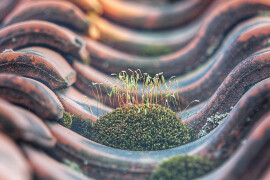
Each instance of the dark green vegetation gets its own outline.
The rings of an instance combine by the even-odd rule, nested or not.
[[[182,145],[192,141],[194,137],[192,129],[183,124],[178,117],[176,113],[169,109],[156,104],[137,104],[139,105],[126,106],[119,108],[112,112],[100,117],[93,127],[92,131],[90,134],[90,139],[101,144],[112,147],[121,149],[139,151],[148,151],[168,149]]]
[[[213,163],[208,159],[197,156],[179,155],[181,156],[176,156],[169,159],[160,164],[158,168],[154,171],[151,177],[151,180],[188,180],[196,178],[204,175],[213,169]]]
[[[72,130],[85,137],[89,137],[90,131],[91,133],[91,128],[93,125],[92,121],[89,119],[84,119],[80,116],[74,115],[69,114],[71,113],[65,112],[64,113],[63,118],[59,120],[58,119],[58,123]]]
[[[72,169],[80,174],[83,174],[83,172],[77,163],[71,161],[67,159],[64,159],[63,164]]]
[[[142,55],[147,55],[145,56],[150,55],[152,56],[157,55],[162,55],[172,53],[172,51],[169,47],[163,46],[154,46],[149,45],[144,47],[144,51]]]
[[[63,118],[59,120],[58,119],[58,123],[64,126],[65,127],[70,129],[72,124],[72,118],[70,114],[66,112],[63,113]]]

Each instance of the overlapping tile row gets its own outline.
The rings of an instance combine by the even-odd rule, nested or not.
[[[196,0],[172,2],[158,1],[162,4],[154,6],[150,1],[139,2],[124,0],[72,0],[66,1],[26,0],[1,0],[0,5],[0,52],[0,136],[1,142],[0,155],[6,157],[0,160],[0,176],[9,179],[31,179],[35,178],[52,179],[139,179],[150,178],[151,174],[164,159],[181,154],[189,154],[209,158],[214,164],[215,169],[201,178],[208,179],[265,179],[269,178],[270,102],[270,2],[265,0]],[[191,143],[167,150],[146,152],[120,150],[104,146],[87,139],[76,133],[60,125],[56,121],[62,118],[64,111],[80,116],[95,123],[99,116],[114,109],[106,97],[113,84],[117,85],[117,81],[110,74],[129,69],[139,69],[144,73],[154,74],[162,72],[167,79],[174,75],[177,82],[170,89],[179,95],[183,110],[196,98],[200,103],[190,105],[191,116],[187,118],[185,113],[180,112],[184,122],[194,128],[199,139]],[[77,163],[80,173],[63,165],[67,160]],[[103,96],[97,98],[96,90],[89,87],[96,83],[103,84],[99,91]],[[218,115],[220,119],[214,124],[209,123],[209,119]]]
[[[173,4],[165,5],[161,7],[155,7],[137,4],[136,3],[121,1],[113,1],[99,0],[104,10],[105,16],[114,20],[122,24],[123,24],[138,28],[153,29],[158,29],[167,28],[179,25],[186,23],[190,21],[200,14],[213,0],[208,0],[202,1],[198,0],[184,1],[177,2]]]

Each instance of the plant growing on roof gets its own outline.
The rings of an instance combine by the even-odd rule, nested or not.
[[[176,109],[180,108],[178,103],[179,96],[170,91],[172,76],[169,80],[168,86],[162,73],[157,74],[153,77],[146,73],[141,73],[140,70],[135,71],[129,70],[132,73],[128,74],[125,70],[117,74],[112,74],[118,77],[118,85],[111,85],[111,90],[108,94],[113,104],[118,103],[119,108],[112,112],[100,117],[95,124],[90,134],[90,139],[97,142],[111,147],[128,150],[141,151],[146,151],[161,150],[176,147],[189,142],[195,138],[193,130],[189,127],[182,123],[180,118],[170,108],[171,104]],[[162,87],[165,91],[165,94],[162,93]],[[138,84],[142,81],[141,85]]]
[[[174,180],[185,180],[194,179],[204,175],[211,171],[213,168],[213,164],[211,160],[199,156],[179,155],[171,158],[162,162],[156,170],[152,173],[151,180],[163,180],[167,179]]]
[[[118,80],[118,84],[112,85],[110,91],[107,90],[110,101],[113,105],[117,104],[119,107],[115,111],[106,114],[98,119],[95,124],[95,125],[88,123],[92,121],[83,121],[77,117],[75,122],[73,115],[71,129],[96,142],[112,147],[121,149],[139,151],[148,151],[161,150],[176,147],[187,143],[193,140],[195,136],[193,130],[189,127],[182,123],[180,118],[170,108],[172,105],[176,110],[180,104],[177,101],[179,97],[170,91],[172,76],[169,80],[169,84],[166,83],[163,74],[160,73],[153,77],[146,73],[141,74],[140,70],[136,71],[129,70],[132,74],[128,74],[125,70],[117,74]],[[98,100],[103,99],[100,84],[94,83]],[[165,94],[162,93],[162,88],[165,88]],[[138,82],[142,82],[141,86]]]
[[[173,111],[169,109],[156,104],[140,104],[136,105],[130,105],[119,108],[112,112],[100,117],[93,128],[90,134],[90,139],[101,144],[116,148],[128,150],[141,151],[148,151],[161,150],[176,147],[189,142],[193,140],[194,137],[192,129],[183,124],[178,116]]]
[[[67,128],[68,128],[82,135],[83,136],[88,138],[90,136],[89,133],[91,132],[91,128],[94,126],[93,122],[89,119],[85,119],[80,116],[76,115],[71,115],[70,113],[66,112],[64,112],[63,118],[59,119],[58,122],[60,124]]]

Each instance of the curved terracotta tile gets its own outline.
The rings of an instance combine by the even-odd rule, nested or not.
[[[31,47],[27,48],[21,49],[15,52],[11,51],[4,52],[0,54],[0,72],[13,73],[22,76],[30,77],[41,81],[50,86],[50,88],[55,89],[65,88],[73,84],[76,80],[76,73],[61,55],[51,50],[45,48],[39,47]]]
[[[2,0],[0,3],[0,22],[6,17],[15,6],[19,0]]]
[[[5,27],[0,30],[0,53],[6,49],[12,49],[16,50],[23,47],[36,45],[49,47],[56,50],[66,57],[72,58],[81,61],[88,59],[88,52],[86,51],[84,43],[82,39],[71,32],[52,23],[47,22],[43,21],[34,20],[30,21],[21,22]]]
[[[218,113],[221,114],[227,113],[230,111],[230,107],[233,107],[241,97],[245,94],[247,90],[255,84],[265,79],[270,77],[269,75],[270,69],[270,51],[269,49],[258,53],[248,58],[235,67],[226,78],[200,111],[195,115],[189,118],[183,122],[190,124],[197,132],[206,124],[209,117]],[[206,91],[203,92],[207,93]]]
[[[49,125],[49,126],[53,133],[57,138],[58,144],[54,151],[55,155],[63,159],[67,158],[81,165],[84,172],[89,176],[98,179],[135,179],[133,180],[141,179],[149,174],[153,168],[153,166],[146,163],[138,162],[135,160],[131,161],[127,161],[126,157],[123,157],[119,154],[111,153],[110,151],[114,151],[114,149],[108,151],[97,148],[94,146],[102,146],[83,137],[67,129],[60,125],[53,124]],[[127,150],[124,154],[128,153]]]
[[[187,107],[189,103],[196,99],[200,100],[200,102],[205,101],[213,95],[217,89],[226,77],[230,72],[234,68],[241,62],[256,52],[261,51],[261,49],[269,48],[269,45],[263,40],[267,40],[269,34],[265,36],[264,35],[246,39],[246,42],[242,39],[252,34],[255,36],[254,30],[257,28],[262,30],[264,25],[268,27],[269,22],[269,18],[254,18],[240,25],[241,26],[231,33],[231,35],[224,43],[224,44],[216,54],[216,55],[211,58],[209,63],[194,71],[184,76],[175,77],[174,81],[177,82],[172,85],[171,90],[176,93],[180,96],[180,102],[183,108]],[[234,36],[236,36],[234,40]]]
[[[79,7],[80,9],[86,12],[91,12],[93,11],[100,14],[103,12],[102,8],[99,2],[98,1],[98,0],[59,0],[57,1],[62,1],[64,3],[67,1],[68,1]],[[23,5],[24,3],[38,1],[45,1],[43,0],[19,0],[18,6],[16,7]],[[50,0],[53,1],[55,0]]]
[[[67,0],[75,4],[81,8],[83,10],[87,12],[91,11],[95,11],[95,12],[100,14],[103,13],[103,9],[101,5],[98,0]]]
[[[261,177],[262,180],[266,180],[270,179],[270,168],[268,167],[266,171]]]
[[[191,22],[184,26],[179,27],[172,29],[168,29],[160,31],[144,31],[128,28],[117,24],[102,17],[93,14],[88,16],[91,22],[91,27],[89,33],[92,39],[95,39],[109,46],[119,50],[125,52],[132,54],[144,56],[156,56],[160,55],[169,54],[184,47],[194,38],[200,27],[204,19],[215,9],[221,5],[224,0],[215,0],[197,19]]]
[[[202,1],[200,0],[196,0],[182,1],[174,3],[170,5],[162,6],[152,6],[142,5],[137,3],[114,0],[110,1],[106,0],[99,0],[103,8],[105,16],[119,23],[129,26],[142,29],[159,29],[168,28],[172,27],[179,26],[192,20],[198,16],[213,0],[206,0]]]
[[[230,72],[234,68],[242,61],[249,57],[258,50],[267,47],[269,48],[264,41],[261,45],[260,43],[264,39],[263,37],[259,38],[258,39],[254,38],[251,38],[246,41],[238,41],[240,38],[236,41],[230,46],[223,48],[219,54],[215,56],[213,64],[212,64],[204,69],[200,69],[201,71],[197,75],[192,73],[190,77],[178,78],[174,79],[179,83],[173,87],[172,86],[172,91],[176,91],[180,96],[182,106],[185,107],[192,101],[196,99],[200,100],[201,102],[205,101],[213,95],[222,82]],[[244,47],[249,47],[250,48],[241,48]],[[241,34],[245,36],[245,33]],[[265,39],[269,39],[266,36]]]
[[[135,2],[139,4],[146,5],[164,5],[168,4],[173,3],[173,0],[172,1],[170,0],[149,0],[151,1],[147,0],[136,0]],[[132,0],[119,0],[121,1],[128,2],[132,2]]]
[[[266,79],[253,87],[242,97],[228,116],[221,124],[214,133],[210,141],[208,141],[198,148],[190,153],[210,158],[217,166],[223,162],[229,158],[241,144],[241,143],[252,128],[261,118],[269,112],[270,104],[270,80]],[[269,135],[266,136],[269,138]]]
[[[207,122],[207,118],[218,113],[221,114],[227,113],[230,111],[230,107],[233,107],[237,102],[246,92],[250,87],[259,82],[269,77],[270,67],[270,51],[268,50],[259,53],[250,57],[244,61],[240,63],[237,67],[232,70],[231,72],[219,87],[217,91],[213,94],[209,100],[199,112],[195,115],[191,117],[183,122],[190,124],[198,132]]]
[[[9,101],[26,107],[30,109],[36,113],[40,117],[44,119],[48,119],[53,120],[61,118],[63,114],[63,107],[55,94],[47,87],[38,81],[23,77],[18,76],[11,74],[6,74],[2,73],[0,76],[0,97]]]
[[[240,179],[259,179],[263,173],[265,168],[270,164],[270,157],[269,153],[270,149],[269,143],[270,137],[270,113],[268,113],[262,117],[257,126],[253,128],[247,139],[242,141],[242,145],[232,156],[227,162],[218,169],[201,179],[213,179],[213,178],[218,180],[225,179],[235,180]]]
[[[265,114],[269,112],[270,102],[270,80],[268,79],[258,84],[246,93],[238,103],[230,114],[217,129],[208,135],[196,141],[179,147],[166,150],[144,152],[120,150],[104,146],[82,137],[59,125],[51,124],[49,126],[58,141],[58,145],[54,152],[61,158],[69,157],[74,161],[78,163],[84,163],[84,171],[92,177],[99,178],[109,178],[128,179],[131,177],[135,177],[141,179],[146,176],[150,176],[151,173],[164,158],[168,158],[180,154],[194,154],[206,157],[212,159],[216,167],[222,163],[231,156],[240,145],[240,144],[251,131],[254,126]]]
[[[97,120],[99,116],[104,114],[108,112],[113,110],[111,108],[104,105],[95,100],[88,97],[81,93],[73,87],[69,87],[69,88],[58,91],[57,94],[64,107],[67,112],[80,116],[81,116],[85,119],[90,119],[94,122]]]
[[[135,29],[130,29],[109,21],[102,17],[93,14],[89,16],[91,26],[89,32],[89,36],[93,39],[98,40],[98,41],[118,50],[132,54],[136,55],[147,56],[156,56],[160,55],[169,54],[184,47],[193,39],[201,24],[201,18],[183,27],[179,28],[172,29],[160,31],[150,31],[152,32],[144,31],[139,31]],[[87,39],[90,37],[84,37]]]
[[[50,131],[40,118],[35,115],[32,113],[22,108],[12,105],[5,101],[0,99],[0,105],[1,113],[0,111],[1,120],[0,125],[1,123],[1,131],[11,136],[16,139],[18,139],[36,144],[40,146],[47,147],[51,147],[50,148],[54,146],[56,142],[55,138],[52,135]]]
[[[4,135],[5,134],[0,133],[0,156],[1,154],[0,163],[0,175],[1,179],[9,179],[24,180],[28,180],[32,179],[31,170],[26,159],[20,150],[13,141]]]
[[[118,51],[97,42],[95,43],[92,41],[86,39],[87,48],[90,53],[91,61],[91,65],[107,73],[115,73],[120,72],[129,68],[134,70],[139,69],[143,72],[147,72],[153,75],[158,73],[163,72],[165,76],[169,77],[171,76],[187,74],[191,71],[196,70],[204,64],[208,63],[219,52],[217,51],[223,48],[220,45],[221,41],[226,34],[227,33],[221,31],[213,32],[217,28],[208,28],[200,31],[200,33],[185,47],[176,52],[170,54],[165,56],[149,57],[144,57],[132,55]],[[256,38],[246,37],[245,42],[243,39],[237,38],[240,34],[236,34],[229,36],[231,39],[235,39],[235,42],[230,41],[226,44],[221,45],[226,46],[232,50],[230,51],[235,51],[239,49],[245,50],[246,47],[237,46],[236,42],[241,43],[250,43],[247,41],[251,41],[264,36],[265,40],[267,40],[267,33],[262,27],[257,27],[259,29],[255,30],[255,28],[247,30],[240,32],[242,37],[247,36],[247,33],[253,33]],[[270,1],[268,6],[266,5],[261,7],[268,7],[270,10]],[[267,43],[263,44],[263,43],[259,46],[266,46]],[[219,22],[214,25],[224,22],[219,20]],[[243,27],[245,23],[239,25]],[[225,26],[223,30],[228,30]],[[239,56],[242,54],[235,54]],[[226,5],[221,7],[227,7]],[[206,36],[207,33],[210,36]],[[226,26],[233,25],[232,24]],[[249,44],[250,46],[253,44]]]
[[[82,33],[88,33],[89,24],[86,17],[82,11],[77,7],[71,3],[63,1],[64,2],[58,1],[33,1],[24,3],[20,6],[11,12],[5,19],[3,23],[4,26],[24,21],[31,20],[42,20],[52,22],[56,24],[62,25],[66,27]]]
[[[87,177],[74,171],[62,164],[61,164],[47,155],[29,146],[23,145],[23,149],[31,165],[35,172],[36,178],[41,179],[60,179],[71,180],[78,179],[85,180],[89,179],[90,180],[91,179]]]
[[[117,85],[118,84],[115,79],[106,75],[101,72],[90,66],[88,66],[78,62],[74,62],[73,67],[77,73],[77,80],[75,83],[76,88],[77,88],[82,92],[89,96],[94,98],[100,102],[101,102],[110,106],[113,108],[118,106],[118,104],[112,104],[108,95],[110,93],[112,84],[113,85]],[[118,86],[119,89],[122,89],[122,86]],[[96,84],[94,83],[99,83],[103,85]]]

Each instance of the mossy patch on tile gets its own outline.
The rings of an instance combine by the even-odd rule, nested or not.
[[[72,119],[71,115],[67,112],[64,112],[63,114],[63,118],[59,119],[58,122],[60,124],[65,127],[70,129],[72,124]]]
[[[193,140],[194,136],[193,134],[193,130],[182,123],[180,118],[178,117],[176,113],[169,109],[156,104],[152,104],[148,105],[144,104],[139,104],[137,105],[129,105],[119,108],[112,112],[100,117],[95,124],[90,135],[90,139],[101,144],[115,148],[127,150],[140,151],[150,151],[167,149],[176,147],[187,143]]]
[[[144,49],[142,53],[144,53],[141,55],[147,55],[147,56],[151,55],[152,56],[157,55],[155,56],[162,55],[172,53],[172,49],[169,47],[164,46],[160,45],[146,45],[148,46],[144,46]]]
[[[171,158],[162,162],[156,170],[152,173],[151,180],[168,180],[166,179],[175,180],[188,180],[197,178],[206,174],[212,170],[213,168],[213,164],[211,160],[202,157],[196,156],[183,155],[179,155]]]
[[[89,119],[85,119],[80,116],[76,115],[71,115],[70,113],[66,112],[65,111],[62,119],[58,120],[58,123],[62,125],[67,128],[68,128],[77,133],[83,136],[88,138],[91,131],[92,125],[93,127],[93,122]]]
[[[72,169],[80,174],[85,174],[83,172],[77,163],[74,162],[67,159],[64,159],[63,162],[63,164]]]

